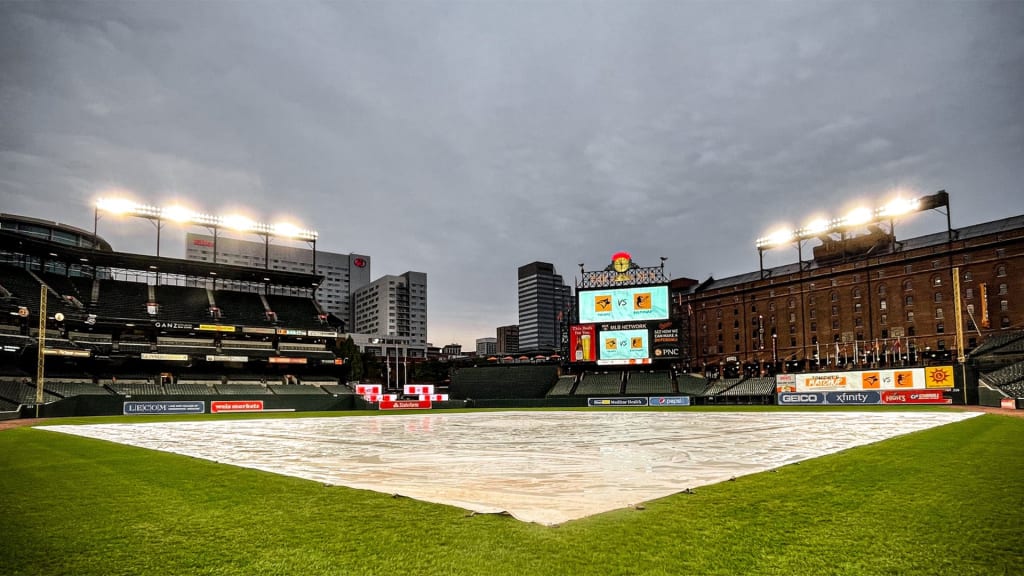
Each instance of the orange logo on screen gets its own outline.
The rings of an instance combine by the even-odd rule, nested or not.
[[[609,295],[596,295],[594,301],[594,308],[595,312],[599,313],[604,312],[610,312],[612,304],[612,297]]]
[[[879,389],[881,386],[881,382],[880,378],[879,373],[875,372],[866,372],[862,374],[862,389]]]
[[[617,342],[616,338],[605,338],[605,350],[617,350]]]
[[[895,374],[895,387],[900,388],[912,388],[914,384],[912,372],[908,371],[897,371]]]
[[[633,337],[631,340],[631,349],[635,350],[644,348],[643,343],[643,337]]]
[[[651,310],[652,298],[650,292],[644,292],[635,294],[634,301],[634,310]]]

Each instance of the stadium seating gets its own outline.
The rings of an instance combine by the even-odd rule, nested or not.
[[[0,412],[13,412],[17,411],[19,404],[0,398]]]
[[[144,319],[149,320],[154,318],[147,313],[147,304],[149,300],[149,286],[145,283],[108,280],[99,280],[98,301],[91,302],[91,310],[95,313],[104,317],[122,319]]]
[[[1,398],[13,403],[25,405],[36,405],[36,389],[34,385],[15,380],[3,379],[0,382],[0,398]],[[47,392],[44,385],[43,403],[53,402],[61,398]]]
[[[211,313],[210,297],[207,289],[195,287],[160,285],[155,287],[156,302],[159,306],[158,318],[165,321],[192,322],[201,321],[208,322],[217,320]]]
[[[708,386],[708,382],[704,377],[691,374],[681,374],[677,376],[678,393],[694,396],[703,396],[704,392]]]
[[[111,393],[107,388],[97,385],[91,381],[82,379],[70,380],[44,379],[44,390],[56,396],[64,398],[81,395],[110,395]]]
[[[617,371],[613,372],[586,372],[581,378],[576,387],[574,396],[613,395],[617,395],[622,393],[622,387],[623,373]]]
[[[40,285],[38,280],[28,271],[22,268],[5,264],[0,264],[0,285],[11,294],[11,304],[25,306],[34,311],[39,310],[40,298]]]
[[[772,377],[755,377],[745,379],[733,386],[720,393],[719,396],[771,396],[775,391],[775,379]]]
[[[258,326],[267,325],[271,323],[268,317],[266,308],[260,295],[255,293],[247,293],[222,290],[218,290],[214,294],[216,305],[220,309],[222,322],[252,326]]]
[[[350,395],[355,394],[354,390],[347,385],[333,384],[321,384],[320,387],[322,389],[326,392],[333,395]]]
[[[114,393],[121,396],[162,396],[166,393],[162,385],[151,381],[129,380],[124,380],[118,379],[116,382],[112,381],[105,385]]]
[[[704,397],[710,397],[717,396],[728,390],[739,383],[740,379],[736,378],[732,379],[722,379],[712,381],[703,394]]]
[[[183,395],[196,396],[214,395],[218,394],[217,389],[212,385],[192,383],[183,383],[180,381],[177,383],[169,383],[164,385],[166,394],[170,396],[179,396]]]
[[[278,395],[298,395],[321,394],[328,394],[325,390],[318,386],[308,385],[268,385],[267,388],[271,393]]]
[[[990,384],[1001,388],[1019,381],[1024,380],[1024,362],[1018,362],[992,372],[988,373],[982,375],[983,379]]]
[[[311,298],[276,295],[269,295],[265,297],[271,310],[276,316],[278,325],[300,328],[317,329],[323,326],[319,316],[319,311]]]
[[[671,373],[667,371],[650,372],[642,371],[640,372],[627,372],[627,377],[625,392],[628,395],[665,395],[674,393],[674,387]]]
[[[576,375],[566,375],[564,376],[560,376],[555,384],[547,394],[548,397],[555,396],[568,396],[572,394],[576,381]]]
[[[215,387],[221,395],[267,395],[273,393],[267,387],[261,384],[220,384]]]
[[[998,334],[988,337],[983,344],[971,351],[971,356],[976,358],[986,354],[1002,352],[1002,348],[1012,343],[1019,342],[1024,342],[1024,331],[1011,332],[1013,333]]]

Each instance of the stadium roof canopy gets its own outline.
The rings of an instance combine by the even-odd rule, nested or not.
[[[310,287],[319,286],[324,278],[319,275],[213,263],[119,252],[109,252],[75,247],[39,239],[12,231],[0,230],[0,252],[31,256],[46,260],[57,260],[67,264],[87,267],[120,269],[203,278],[215,277],[222,280],[270,284],[279,286]]]

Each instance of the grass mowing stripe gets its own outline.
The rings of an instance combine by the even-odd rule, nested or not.
[[[985,416],[754,475],[649,502],[643,510],[618,510],[549,529],[498,516],[471,516],[459,509],[337,487],[168,454],[31,429],[0,433],[0,490],[5,502],[0,518],[0,566],[9,574],[397,574],[736,574],[995,574],[1020,572],[1020,510],[1024,509],[1024,419]]]

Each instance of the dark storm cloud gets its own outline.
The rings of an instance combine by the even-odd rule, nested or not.
[[[603,268],[613,251],[628,249],[642,265],[666,256],[673,276],[721,277],[757,268],[753,239],[780,223],[798,224],[816,211],[839,210],[857,198],[880,199],[899,186],[923,195],[944,187],[951,192],[953,225],[963,226],[1022,212],[1024,4],[1016,2],[559,2],[314,3],[310,2],[0,3],[0,205],[4,211],[52,219],[88,228],[92,200],[109,187],[123,188],[154,204],[178,198],[210,212],[246,206],[263,221],[288,215],[320,231],[323,250],[372,254],[375,275],[416,270],[430,274],[430,338],[436,345],[493,335],[494,326],[517,322],[516,267],[534,260],[551,260],[570,282],[579,262]],[[102,221],[100,230],[118,249],[153,252],[153,230],[144,223]],[[940,216],[921,215],[899,227],[904,234],[941,230]],[[181,234],[171,230],[161,252],[181,255]],[[766,256],[784,262],[794,259],[780,250]]]

